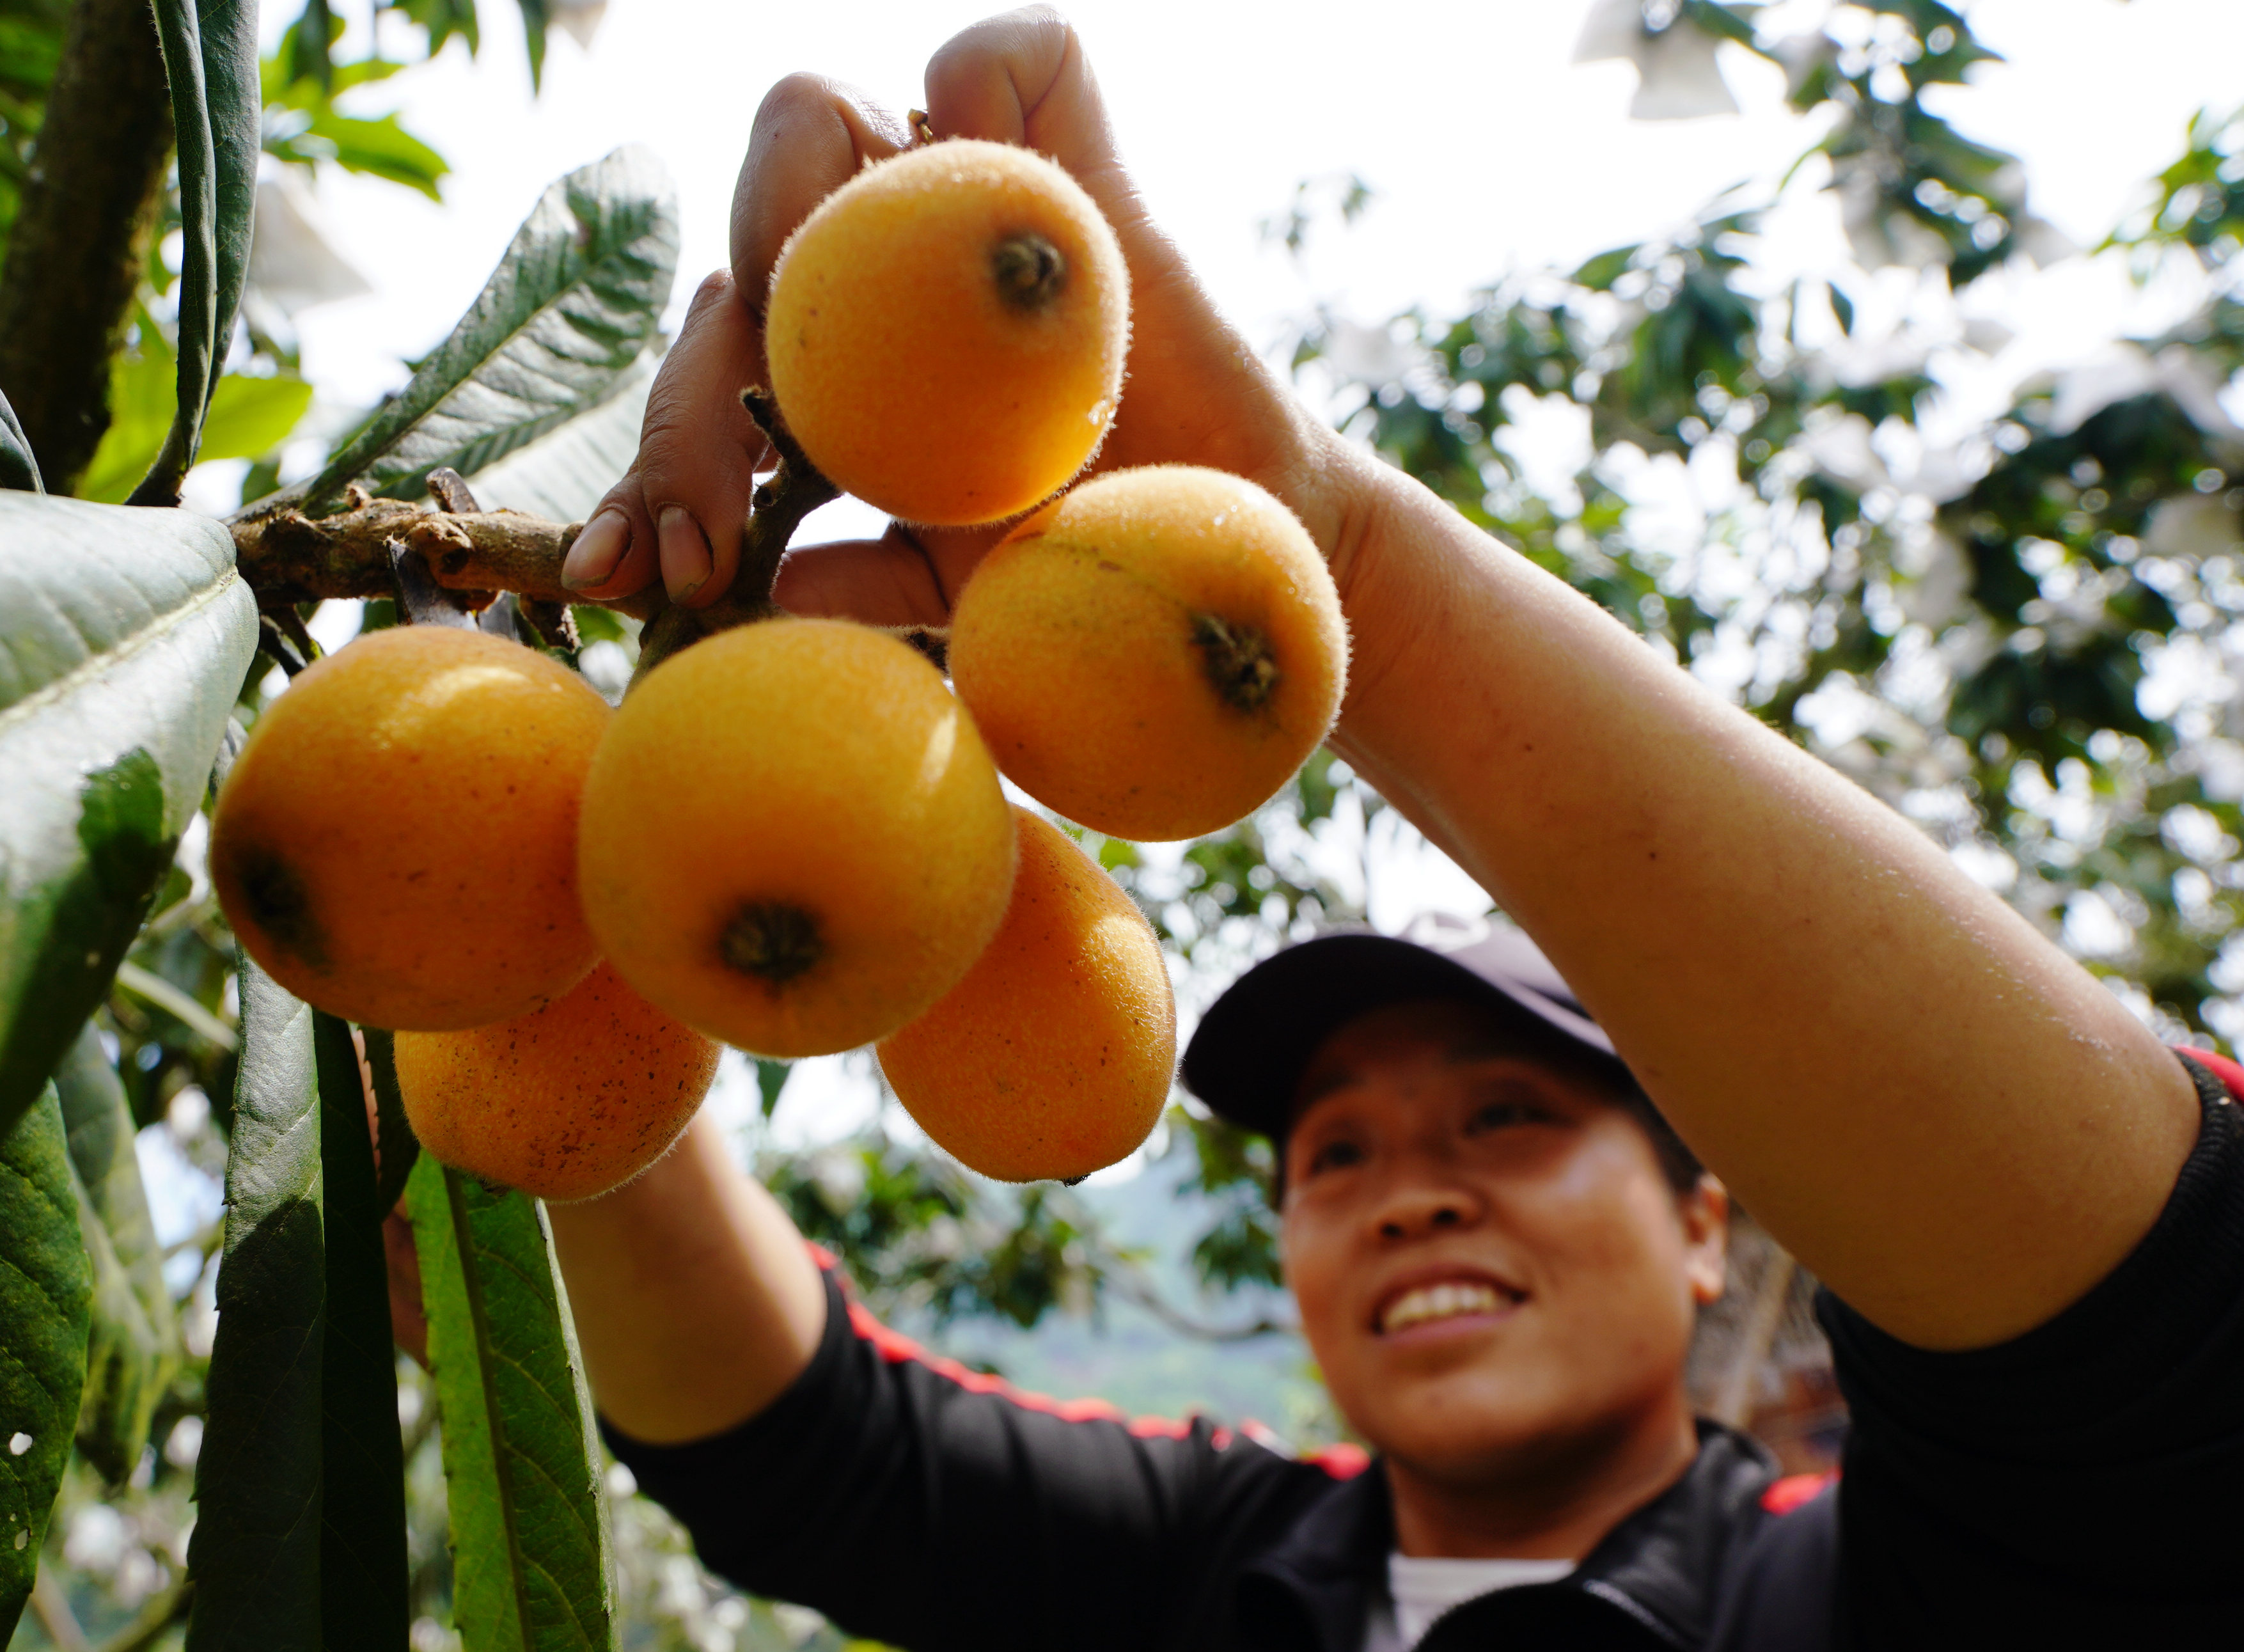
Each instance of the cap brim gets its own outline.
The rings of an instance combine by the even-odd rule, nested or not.
[[[1274,1138],[1282,1134],[1301,1073],[1320,1043],[1347,1021],[1387,1005],[1423,1000],[1459,999],[1520,1017],[1523,1031],[1557,1037],[1607,1060],[1615,1060],[1594,1025],[1548,1002],[1524,984],[1514,991],[1424,945],[1365,931],[1325,934],[1282,950],[1242,975],[1204,1014],[1185,1053],[1179,1074],[1185,1086],[1224,1120]]]

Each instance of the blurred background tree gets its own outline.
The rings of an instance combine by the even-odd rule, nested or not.
[[[1754,6],[1700,0],[1595,0],[1578,56],[1635,64],[1638,118],[1689,119],[1734,111],[1721,49],[1776,64],[1813,145],[1659,238],[1613,248],[1572,268],[1512,270],[1457,311],[1417,308],[1370,325],[1335,312],[1305,315],[1289,343],[1296,377],[1345,430],[1606,607],[1707,680],[1903,810],[2173,1039],[2228,1049],[2238,1037],[2244,731],[2234,702],[2244,592],[2243,295],[2244,115],[2207,111],[2100,245],[2076,247],[2034,214],[2024,167],[1954,125],[1955,91],[1991,59],[1958,10],[1916,0],[1833,5],[1815,30],[1772,37]],[[1305,1444],[1337,1433],[1278,1293],[1267,1151],[1179,1099],[1133,1181],[1001,1190],[943,1161],[883,1101],[857,1134],[807,1144],[773,1126],[789,1070],[753,1062],[729,1070],[743,1152],[876,1310],[973,1364],[1152,1410],[1199,1398],[1269,1416]],[[161,1391],[87,1418],[33,1608],[14,1645],[27,1648],[176,1644],[233,1041],[233,956],[193,836],[82,1056],[121,1081],[153,1209],[151,1233],[122,1263],[163,1277],[148,1334],[168,1339]],[[478,43],[473,0],[406,0],[366,36],[394,54],[339,58],[341,24],[313,0],[267,62],[259,265],[233,358],[240,433],[205,454],[253,459],[243,497],[267,491],[308,402],[289,317],[363,281],[322,242],[301,179],[330,165],[435,193],[445,162],[368,100],[455,36]],[[1188,1019],[1241,965],[1323,923],[1363,919],[1398,863],[1432,851],[1345,766],[1322,755],[1252,821],[1186,846],[1085,840],[1160,928]],[[1828,1456],[1837,1423],[1791,1263],[1748,1226],[1693,1373],[1705,1405],[1767,1429],[1795,1466]],[[169,198],[159,176],[125,239],[141,274],[81,338],[2,346],[96,360],[105,423],[90,440],[58,417],[56,476],[90,493],[137,475],[163,433],[139,411],[168,387]],[[627,1645],[703,1649],[839,1645],[830,1628],[715,1587],[658,1511],[616,1500]],[[2108,259],[2167,294],[2179,322],[2013,387],[1999,373],[2004,311],[2045,266]],[[19,223],[48,98],[87,0],[0,0],[0,236]],[[409,1364],[405,1379],[419,1648],[453,1645],[435,1408]],[[476,484],[485,500],[579,515],[630,454],[639,400],[620,396],[604,416],[589,484],[527,462]],[[1266,232],[1297,260],[1378,209],[1375,188],[1345,174],[1308,182]],[[1792,268],[1773,230],[1827,193],[1835,197],[1849,255],[1829,267]],[[631,627],[583,610],[585,674],[613,692],[633,655]],[[534,66],[549,25],[591,27],[598,8],[520,0]],[[329,645],[389,616],[301,615]],[[262,661],[242,692],[245,723],[270,689]],[[0,273],[0,313],[25,277],[11,256]]]

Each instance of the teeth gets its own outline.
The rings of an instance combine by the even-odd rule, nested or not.
[[[1463,1282],[1454,1282],[1411,1290],[1389,1306],[1382,1317],[1381,1332],[1392,1333],[1416,1324],[1470,1314],[1497,1312],[1504,1303],[1504,1297],[1489,1285]]]

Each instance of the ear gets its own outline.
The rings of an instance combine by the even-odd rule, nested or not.
[[[1723,1295],[1727,1280],[1727,1246],[1731,1204],[1724,1184],[1711,1174],[1701,1174],[1696,1187],[1678,1200],[1686,1242],[1686,1271],[1694,1302],[1701,1307],[1711,1305]]]

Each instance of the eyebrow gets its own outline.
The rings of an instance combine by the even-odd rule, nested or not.
[[[1469,1033],[1446,1045],[1441,1055],[1445,1066],[1461,1066],[1510,1055],[1528,1053],[1517,1041],[1497,1036]],[[1355,1066],[1344,1065],[1313,1080],[1304,1080],[1297,1089],[1292,1106],[1296,1116],[1321,1099],[1356,1081],[1361,1075]]]

